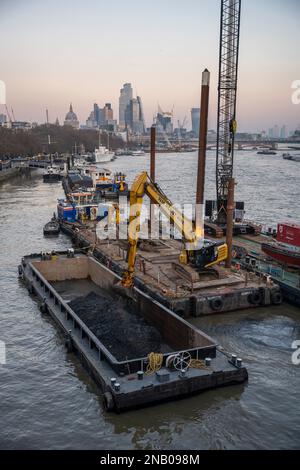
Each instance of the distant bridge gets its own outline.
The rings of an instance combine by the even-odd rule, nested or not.
[[[235,145],[235,149],[240,150],[242,150],[246,148],[254,149],[261,148],[271,148],[275,150],[278,149],[278,143],[276,142],[262,141],[251,141],[247,142],[243,141],[244,142],[236,142]],[[208,144],[207,147],[208,150],[212,150],[216,149],[216,143],[212,144]]]
[[[15,159],[11,159],[11,163],[12,167],[17,168],[30,168],[34,169],[37,168],[41,168],[45,169],[46,168],[51,164],[49,161],[41,160],[33,160],[25,158],[13,158]]]

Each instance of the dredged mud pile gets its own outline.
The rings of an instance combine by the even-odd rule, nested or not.
[[[128,360],[146,356],[151,352],[160,352],[162,340],[160,334],[155,328],[151,326],[141,317],[125,308],[121,301],[117,301],[112,298],[103,297],[91,291],[87,296],[76,298],[69,303],[70,306],[78,316],[112,354],[118,361]]]

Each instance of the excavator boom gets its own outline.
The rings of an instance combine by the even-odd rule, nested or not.
[[[133,182],[130,192],[130,207],[128,237],[129,248],[128,255],[128,268],[123,275],[122,285],[130,288],[133,284],[133,279],[138,240],[140,231],[140,220],[144,195],[146,194],[152,203],[157,205],[161,211],[181,233],[184,239],[185,248],[180,257],[180,261],[184,263],[192,261],[195,266],[199,268],[208,267],[227,259],[227,245],[210,242],[204,240],[204,231],[196,234],[194,230],[194,225],[192,221],[184,215],[182,211],[174,206],[158,185],[152,181],[146,172],[142,172]]]

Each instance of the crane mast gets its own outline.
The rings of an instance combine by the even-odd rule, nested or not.
[[[233,174],[234,146],[236,127],[236,103],[237,87],[240,26],[241,0],[221,0],[221,16],[220,39],[219,68],[218,99],[217,140],[216,177],[217,199],[217,224],[226,224],[227,210],[228,188],[229,181]]]

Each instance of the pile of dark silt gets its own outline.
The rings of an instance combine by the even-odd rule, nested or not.
[[[77,298],[71,301],[69,305],[72,309],[111,353],[118,360],[122,361],[128,359],[133,359],[146,356],[151,352],[161,352],[161,335],[155,328],[151,326],[141,317],[125,308],[123,303],[112,298],[108,298],[92,292],[86,296]]]

